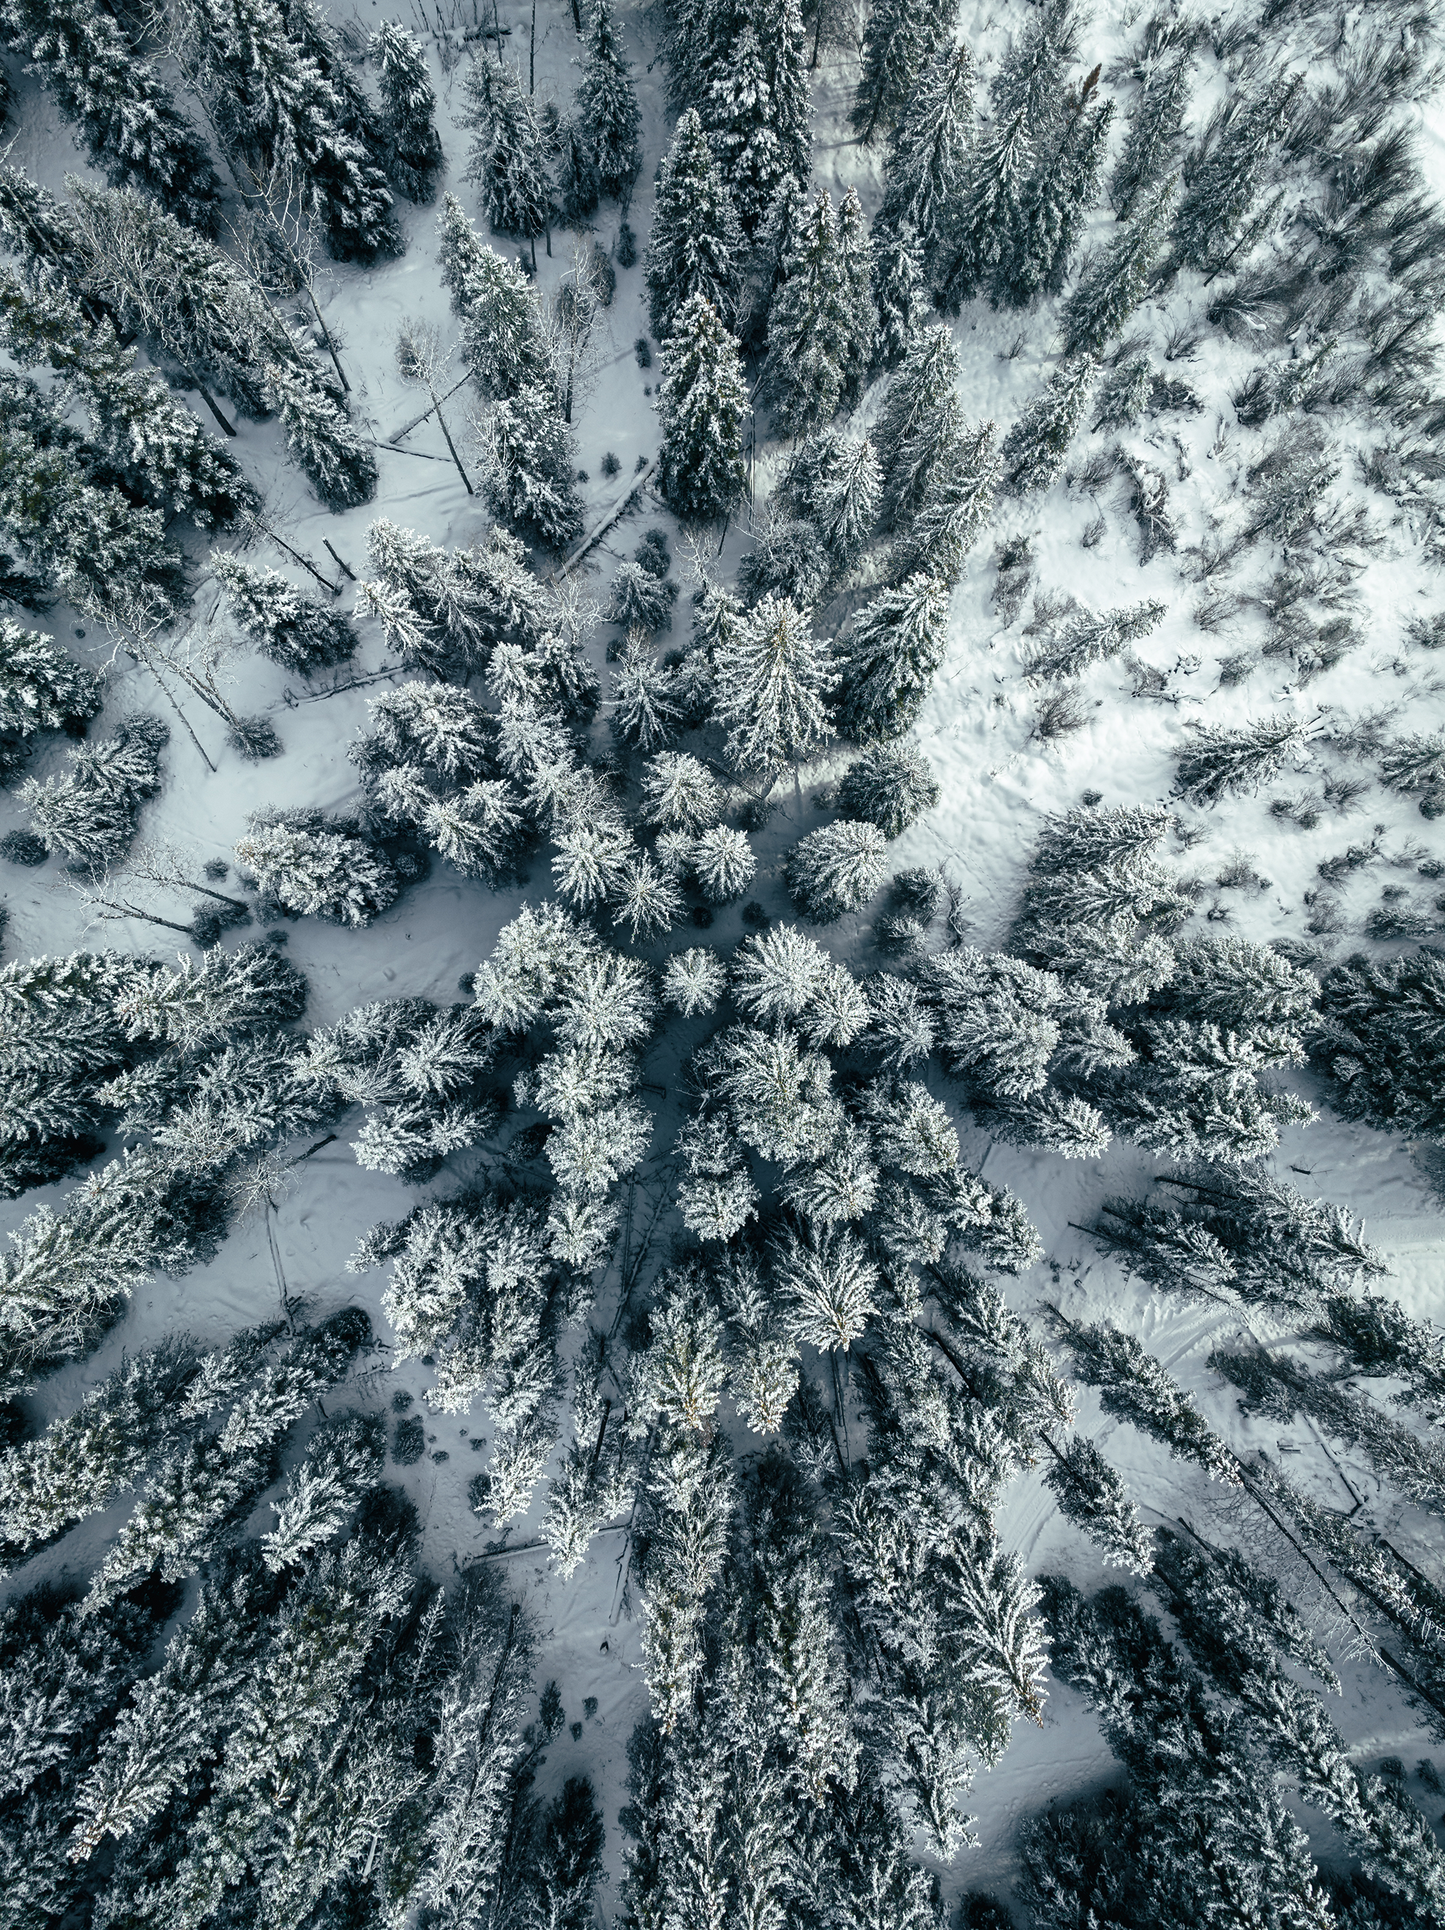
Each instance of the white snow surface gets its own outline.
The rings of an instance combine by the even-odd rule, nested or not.
[[[1234,724],[1271,711],[1399,709],[1401,729],[1440,728],[1445,679],[1405,638],[1406,622],[1440,603],[1411,529],[1378,494],[1368,497],[1384,545],[1360,561],[1355,615],[1364,639],[1337,667],[1300,689],[1283,659],[1265,659],[1243,684],[1220,687],[1217,660],[1258,640],[1264,620],[1246,609],[1216,634],[1195,625],[1199,589],[1167,552],[1142,569],[1121,483],[1095,501],[1062,481],[1038,498],[1000,504],[953,601],[949,653],[915,732],[943,787],[941,804],[890,847],[891,866],[939,865],[968,892],[975,944],[1002,944],[1040,819],[1095,787],[1109,804],[1165,800],[1188,719]],[[123,1356],[181,1328],[213,1345],[300,1295],[319,1317],[348,1302],[366,1306],[382,1344],[343,1393],[346,1402],[383,1412],[399,1387],[421,1401],[429,1455],[411,1469],[388,1468],[419,1506],[425,1564],[442,1580],[485,1552],[490,1533],[467,1506],[467,1482],[484,1465],[457,1419],[425,1408],[429,1371],[417,1360],[391,1369],[379,1303],[385,1271],[348,1276],[346,1260],[367,1227],[411,1210],[418,1191],[357,1167],[345,1141],[304,1162],[275,1210],[239,1223],[213,1261],[178,1279],[156,1276],[94,1354],[47,1379],[28,1405],[40,1424],[67,1410]],[[1287,1434],[1244,1418],[1206,1356],[1240,1329],[1229,1309],[1150,1294],[1081,1233],[1106,1193],[1139,1194],[1163,1163],[1118,1140],[1101,1160],[1068,1162],[991,1142],[962,1118],[963,1161],[1022,1196],[1049,1258],[1005,1290],[1022,1314],[1044,1306],[1127,1327],[1154,1352],[1237,1449],[1289,1453],[1288,1471],[1333,1506],[1356,1489],[1370,1521],[1439,1556],[1442,1525],[1381,1490],[1361,1461],[1323,1452],[1307,1421]],[[284,455],[277,424],[242,423],[235,447],[289,541],[334,576],[323,538],[363,577],[367,526],[384,516],[448,546],[473,542],[489,519],[463,488],[433,421],[391,446],[387,438],[425,405],[397,375],[391,347],[403,316],[429,317],[456,336],[437,268],[436,210],[397,201],[407,252],[367,270],[323,262],[317,291],[350,379],[352,421],[379,444],[376,499],[340,517],[323,510]],[[141,835],[205,859],[229,856],[249,812],[264,806],[348,807],[358,793],[346,747],[366,723],[367,678],[388,659],[375,625],[364,621],[362,655],[309,690],[251,652],[237,651],[228,698],[236,710],[273,717],[285,754],[253,765],[225,747],[219,722],[192,702],[186,712],[219,770],[212,775],[178,726],[165,756],[166,786],[142,814]],[[593,1776],[607,1821],[608,1920],[622,1866],[627,1737],[645,1708],[635,1607],[618,1571],[624,1534],[604,1531],[571,1581],[560,1582],[536,1538],[547,1482],[498,1558],[539,1627],[538,1683],[556,1678],[570,1723],[595,1695],[597,1715],[550,1750],[540,1793],[582,1770]],[[1354,933],[1385,882],[1410,882],[1419,857],[1445,855],[1445,831],[1421,819],[1412,801],[1373,786],[1344,819],[1328,810],[1312,832],[1270,818],[1267,795],[1179,815],[1201,837],[1177,862],[1208,877],[1244,852],[1269,883],[1203,894],[1229,912],[1219,930],[1258,939],[1302,936],[1318,861],[1379,829],[1383,859],[1357,875],[1343,901]],[[550,894],[544,856],[526,888],[496,893],[441,864],[364,931],[293,922],[287,952],[311,985],[306,1025],[327,1025],[364,1000],[410,993],[448,1004],[523,900]],[[1315,1124],[1287,1130],[1272,1167],[1304,1192],[1347,1204],[1392,1265],[1388,1290],[1414,1315],[1445,1322],[1445,1204],[1415,1146],[1334,1117],[1303,1073],[1297,1086],[1321,1107]],[[1036,692],[1024,680],[1026,605],[1007,630],[992,607],[994,541],[1031,535],[1039,590],[1064,591],[1093,609],[1157,596],[1169,613],[1138,653],[1171,675],[1169,702],[1136,697],[1119,662],[1097,665],[1082,679],[1092,721],[1052,748],[1031,737]],[[967,1799],[979,1840],[942,1869],[945,1896],[1010,1885],[1016,1825],[1036,1809],[1115,1782],[1121,1774],[1079,1697],[1051,1685],[1041,1729],[1021,1723],[1008,1752]],[[1165,417],[1123,439],[1169,472],[1184,541],[1195,541],[1271,431],[1237,427],[1227,396],[1259,356],[1209,329],[1195,358],[1173,366],[1206,400],[1201,415]],[[589,530],[659,439],[632,342],[649,333],[641,261],[619,275],[594,374],[574,419]],[[1079,1422],[1118,1468],[1147,1519],[1267,1548],[1255,1512],[1187,1470],[1079,1390]],[[1056,349],[1050,304],[1022,317],[973,303],[953,325],[966,410],[1006,428],[1042,384]],[[9,958],[105,945],[168,957],[170,935],[142,922],[95,927],[54,861],[36,872],[5,866]],[[861,150],[846,130],[857,57],[827,49],[813,81],[815,184],[879,202],[883,149]],[[1349,1661],[1336,1641],[1345,1693],[1327,1706],[1361,1762],[1428,1756],[1431,1742],[1383,1674]],[[1016,1483],[999,1518],[1000,1536],[1037,1574],[1062,1569],[1087,1588],[1111,1579],[1033,1474]],[[643,114],[646,161],[628,217],[644,247],[656,164],[671,135],[656,40],[641,5],[618,6]],[[760,865],[751,893],[775,919],[793,916],[781,880],[784,852],[822,817],[812,798],[842,774],[848,751],[819,759],[754,842]],[[639,1225],[665,1184],[681,1066],[704,1026],[671,1023],[644,1063],[657,1125],[639,1189]],[[51,105],[11,62],[19,130],[11,158],[53,190],[85,166]],[[450,190],[476,215],[476,190],[463,183],[462,30],[439,37],[432,8],[425,18]],[[6,1592],[87,1574],[132,1503],[128,1496],[13,1574]],[[536,86],[566,104],[579,52],[568,6],[537,7]],[[986,81],[1028,6],[964,4],[960,26]],[[589,593],[599,598],[646,523],[661,522],[681,565],[677,528],[652,499],[643,518],[621,521],[587,561]],[[1078,71],[1120,54],[1147,9],[1109,0],[1084,38]],[[101,735],[128,709],[167,711],[147,673],[119,662],[110,672]],[[1153,343],[1208,299],[1189,273],[1131,323]],[[866,912],[827,929],[822,942],[861,970],[876,962]],[[79,657],[106,661],[93,627],[62,604],[43,623]],[[1430,184],[1445,194],[1445,118],[1436,102],[1418,118]],[[759,420],[754,513],[760,516],[782,452]],[[531,6],[498,5],[509,58],[526,55]],[[1343,1862],[1342,1846],[1316,1811],[1299,1811],[1319,1856]],[[0,1206],[6,1228],[66,1193],[57,1185]],[[568,267],[573,236],[557,230],[539,278],[554,287]],[[455,1191],[487,1154],[455,1155],[428,1192]],[[720,912],[705,941],[729,949],[744,931],[735,905]],[[749,539],[740,516],[713,567],[730,576]],[[332,19],[370,31],[381,10],[331,3]],[[0,832],[27,821],[9,791],[0,795]],[[740,1456],[762,1448],[723,1406]],[[64,764],[63,742],[31,761],[39,777]],[[282,554],[256,549],[258,559],[314,587]],[[1100,509],[1109,530],[1092,550],[1079,537]],[[610,247],[619,216],[604,203],[596,239]],[[595,1320],[616,1304],[616,1270],[603,1285]],[[1335,952],[1406,949],[1342,937]],[[465,391],[448,406],[454,433],[464,428]],[[219,591],[205,583],[195,608],[207,617]],[[863,427],[881,404],[882,383],[864,400]],[[1266,567],[1256,550],[1232,588]],[[593,651],[600,668],[609,630],[597,623]],[[622,464],[612,483],[600,471],[608,449]],[[186,894],[157,910],[183,921]],[[1104,438],[1079,438],[1070,467]],[[1286,1332],[1254,1315],[1262,1339]],[[930,1087],[956,1101],[936,1067]]]

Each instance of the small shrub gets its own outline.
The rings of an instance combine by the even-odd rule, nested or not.
[[[615,453],[608,451],[603,455],[600,466],[602,474],[609,479],[620,473],[621,465],[620,460]]]
[[[650,343],[645,336],[641,336],[635,342],[634,349],[636,360],[639,368],[645,370],[651,367],[653,359]]]
[[[263,716],[240,717],[227,738],[228,745],[248,761],[257,762],[282,754],[283,746],[271,721]]]
[[[0,858],[21,866],[34,867],[45,863],[49,854],[45,841],[32,831],[17,828],[0,838]]]
[[[628,223],[624,220],[620,225],[614,256],[617,265],[625,270],[634,266],[638,258],[636,236]]]
[[[419,1461],[425,1452],[425,1432],[422,1417],[413,1414],[399,1421],[395,1430],[391,1457],[398,1465],[409,1466]]]

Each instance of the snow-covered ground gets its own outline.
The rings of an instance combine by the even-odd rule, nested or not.
[[[889,849],[892,866],[939,865],[967,892],[974,943],[1002,942],[1040,819],[1096,789],[1108,804],[1166,799],[1188,720],[1232,724],[1275,710],[1355,716],[1388,704],[1416,731],[1445,720],[1445,677],[1404,640],[1406,622],[1439,606],[1413,532],[1378,494],[1368,497],[1381,545],[1361,558],[1353,609],[1362,639],[1340,664],[1299,688],[1285,659],[1265,659],[1241,684],[1220,686],[1218,660],[1257,644],[1264,622],[1248,608],[1209,633],[1194,620],[1201,589],[1168,552],[1141,568],[1123,482],[1093,496],[1075,487],[999,507],[953,603],[949,652],[915,732],[942,785],[942,802]],[[1341,1456],[1338,1474],[1305,1421],[1287,1434],[1244,1418],[1206,1358],[1239,1325],[1222,1307],[1152,1297],[1081,1233],[1106,1193],[1138,1193],[1159,1164],[1119,1140],[1102,1159],[1067,1163],[996,1143],[964,1124],[964,1161],[1021,1195],[1049,1258],[1007,1289],[1013,1306],[1115,1321],[1142,1338],[1237,1449],[1266,1448],[1325,1499],[1358,1489],[1371,1520],[1440,1555],[1440,1525],[1382,1493],[1365,1465]],[[376,500],[343,516],[326,514],[284,458],[276,424],[242,424],[236,447],[287,540],[333,574],[323,539],[361,576],[369,522],[386,516],[447,546],[472,542],[488,519],[463,489],[434,421],[387,441],[422,405],[397,374],[391,348],[404,315],[454,327],[437,273],[436,210],[399,203],[407,253],[368,270],[324,264],[318,291],[352,385],[352,420],[379,445]],[[356,1166],[343,1137],[297,1168],[291,1191],[237,1227],[212,1263],[145,1289],[95,1354],[48,1379],[30,1404],[38,1421],[63,1412],[124,1354],[181,1327],[213,1343],[299,1294],[323,1313],[351,1300],[366,1306],[383,1341],[382,1273],[347,1275],[346,1258],[370,1224],[408,1212],[416,1192]],[[357,793],[347,753],[387,655],[375,625],[363,622],[366,647],[329,695],[240,650],[231,662],[235,708],[272,715],[285,751],[254,765],[225,747],[215,718],[187,704],[216,774],[177,729],[141,833],[203,860],[228,856],[249,812],[263,806],[345,807]],[[627,1737],[644,1707],[637,1624],[618,1569],[624,1536],[602,1533],[572,1580],[560,1582],[535,1538],[545,1488],[497,1558],[539,1621],[539,1678],[556,1677],[570,1722],[596,1696],[596,1715],[553,1747],[542,1787],[586,1768],[603,1796],[610,1872],[620,1872]],[[1242,853],[1265,882],[1203,892],[1241,936],[1303,939],[1319,860],[1376,834],[1381,854],[1341,899],[1350,930],[1393,879],[1428,897],[1414,864],[1445,853],[1445,836],[1406,799],[1373,786],[1344,818],[1328,809],[1311,831],[1269,816],[1267,795],[1179,813],[1197,839],[1176,852],[1180,869],[1210,880]],[[528,887],[494,893],[442,866],[360,933],[306,920],[289,926],[288,955],[310,981],[307,1024],[326,1025],[363,1000],[408,993],[448,1003],[522,901],[548,890],[542,863]],[[1322,1107],[1316,1124],[1287,1130],[1273,1166],[1307,1193],[1347,1204],[1394,1270],[1388,1289],[1417,1317],[1444,1318],[1445,1205],[1411,1144],[1341,1121]],[[1116,661],[1085,673],[1088,724],[1051,745],[1031,736],[1037,693],[1024,679],[1026,602],[1007,628],[993,606],[993,543],[1027,533],[1037,562],[1033,592],[1065,592],[1092,609],[1157,597],[1169,612],[1138,655],[1168,675],[1163,700],[1132,695],[1134,677]],[[1114,1780],[1117,1768],[1078,1697],[1054,1687],[1041,1730],[1025,1726],[970,1798],[979,1840],[945,1871],[945,1891],[1008,1885],[1015,1825],[1031,1810]],[[1241,469],[1270,433],[1233,424],[1227,398],[1258,354],[1208,329],[1195,357],[1172,367],[1205,401],[1200,414],[1163,416],[1127,438],[1170,473],[1175,513],[1192,542],[1238,490]],[[576,428],[589,528],[659,438],[634,340],[649,332],[640,263],[619,276]],[[1021,317],[973,304],[954,325],[966,410],[1006,427],[1038,389],[1056,346],[1048,310]],[[1229,1499],[1129,1428],[1103,1417],[1085,1389],[1079,1414],[1153,1521],[1185,1515],[1204,1533],[1257,1535]],[[467,1506],[467,1483],[480,1465],[463,1423],[427,1414],[428,1445],[448,1455],[399,1472],[424,1520],[424,1560],[439,1577],[486,1552],[490,1533]],[[4,867],[10,958],[103,944],[166,955],[171,935],[141,922],[94,928],[54,862],[36,871]],[[813,84],[816,182],[858,189],[870,214],[880,198],[881,149],[862,151],[845,131],[856,61],[826,50]],[[1332,1713],[1361,1761],[1429,1755],[1430,1742],[1382,1674],[1358,1664]],[[1034,1474],[1012,1490],[999,1529],[1035,1573],[1061,1567],[1084,1584],[1105,1575]],[[755,840],[760,869],[752,893],[773,916],[788,916],[781,857],[820,817],[812,796],[842,772],[844,753],[819,761]],[[619,8],[643,112],[647,160],[629,218],[640,239],[648,231],[654,166],[670,135],[655,40],[641,7]],[[49,102],[17,74],[15,161],[48,186],[82,165]],[[642,1076],[666,1090],[640,1192],[655,1199],[677,1119],[674,1100],[691,1029],[675,1026],[654,1044]],[[450,186],[465,202],[460,45],[429,37]],[[537,10],[536,84],[565,102],[576,82],[571,12],[548,3]],[[87,1573],[130,1502],[86,1522],[10,1583]],[[986,79],[1023,5],[964,5],[960,24]],[[1099,10],[1077,65],[1116,59],[1142,10],[1122,0]],[[1132,323],[1154,345],[1206,298],[1188,275]],[[421,1396],[429,1377],[418,1361],[391,1372],[381,1351],[350,1394],[381,1409],[399,1385]],[[148,673],[119,663],[109,675],[105,719],[160,705]],[[588,590],[599,598],[644,525],[621,523],[587,560]],[[1445,117],[1421,115],[1421,151],[1432,186],[1445,194]],[[77,655],[103,660],[93,628],[61,605],[49,624]],[[874,962],[865,918],[829,928],[825,942],[844,959]],[[567,270],[572,237],[557,231],[538,271],[548,288]],[[498,6],[509,52],[527,44],[531,7]],[[759,442],[754,513],[761,516],[779,452]],[[727,574],[747,545],[746,517],[736,518],[715,568]],[[0,1207],[0,1223],[13,1227],[63,1185]],[[728,947],[744,931],[735,906],[720,913],[708,941]],[[435,1187],[454,1188],[482,1156],[459,1155]],[[0,832],[26,820],[9,791],[0,796]],[[366,32],[380,15],[373,1],[344,15]],[[596,238],[611,246],[618,215],[604,203]],[[64,761],[54,743],[31,766],[41,777]],[[1323,1855],[1331,1839],[1314,1812],[1301,1813]],[[1089,549],[1079,539],[1101,511],[1107,530]],[[592,647],[600,669],[608,631],[598,622]],[[618,480],[602,476],[605,451],[621,459]],[[455,430],[464,427],[464,392],[449,407]],[[277,553],[260,558],[306,581]]]

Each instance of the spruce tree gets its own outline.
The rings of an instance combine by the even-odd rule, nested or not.
[[[920,10],[896,0],[880,0],[869,12],[862,48],[862,69],[851,117],[853,126],[864,146],[871,144],[879,132],[890,130],[911,99],[919,68],[945,37],[952,24],[952,10],[945,5],[932,4]]]
[[[747,481],[742,449],[744,421],[750,405],[738,347],[709,296],[698,290],[677,309],[671,334],[662,347],[663,379],[658,405],[662,439],[659,461],[659,491],[672,510],[685,522],[708,522],[730,512],[745,496]]]
[[[476,130],[470,149],[465,178],[478,183],[493,231],[530,240],[535,264],[535,239],[549,226],[552,218],[548,139],[535,99],[523,90],[520,76],[498,57],[482,49],[474,57],[464,82],[468,105],[464,122]]]
[[[918,574],[873,599],[851,621],[839,643],[840,725],[852,737],[900,737],[916,719],[944,656],[949,599],[945,586],[937,580]]]
[[[875,220],[871,237],[873,257],[873,283],[877,314],[877,328],[874,343],[874,360],[879,368],[892,371],[901,363],[919,327],[927,305],[924,287],[922,248],[915,233],[907,223],[885,226]]]
[[[302,676],[351,660],[359,643],[351,622],[343,614],[306,596],[277,571],[250,566],[231,553],[217,552],[210,559],[217,578],[224,584],[235,618],[266,658]]]
[[[177,219],[212,237],[218,230],[221,185],[204,143],[180,113],[156,69],[132,44],[120,19],[105,6],[84,1],[8,0],[0,11],[0,29],[11,49],[27,60],[68,120],[72,121],[93,165],[116,187],[132,187],[153,196]]]
[[[1122,222],[1131,218],[1141,197],[1153,194],[1172,170],[1189,101],[1193,52],[1184,46],[1168,60],[1156,64],[1146,76],[1141,96],[1130,118],[1122,147],[1110,175],[1108,190],[1116,217]]]
[[[767,596],[715,651],[716,712],[727,732],[728,756],[738,768],[773,771],[785,762],[801,760],[831,736],[824,703],[836,680],[828,649],[814,637],[807,617],[788,601]]]
[[[600,176],[582,123],[574,117],[569,117],[560,124],[557,135],[558,152],[555,169],[556,204],[561,223],[580,232],[588,228],[599,203],[601,193]]]
[[[850,820],[840,820],[806,835],[788,856],[785,879],[794,904],[812,922],[832,922],[865,904],[882,883],[886,861],[884,834],[873,824]]]
[[[1097,363],[1088,354],[1060,363],[1041,396],[1030,404],[1002,441],[1000,452],[1003,464],[1002,485],[1010,493],[1024,497],[1050,485],[1062,471],[1068,450],[1097,378]]]
[[[1188,157],[1183,168],[1183,189],[1173,223],[1174,249],[1180,262],[1215,276],[1252,245],[1270,216],[1269,207],[1259,216],[1254,211],[1276,148],[1289,126],[1303,78],[1283,74],[1262,83],[1255,92],[1233,94],[1211,119],[1197,148]]]
[[[885,226],[907,223],[915,234],[927,275],[937,257],[965,171],[973,133],[974,62],[966,45],[945,43],[929,57],[919,75],[892,136],[886,166],[886,189],[879,221]]]
[[[1000,261],[993,288],[994,301],[1022,308],[1044,288],[1055,293],[1062,287],[1084,215],[1095,194],[1106,140],[1114,109],[1111,101],[1090,109],[1089,103],[1096,76],[1092,74],[1082,89],[1069,89],[1060,136],[1037,152],[1035,169],[1019,212],[1017,232],[1010,253]]]
[[[248,831],[236,844],[237,861],[254,875],[258,888],[298,915],[313,915],[351,926],[363,926],[395,899],[402,885],[395,869],[382,852],[370,844],[354,821],[328,818],[320,810],[262,811],[251,816]]]
[[[376,64],[382,103],[382,130],[390,174],[409,200],[425,203],[434,200],[436,176],[444,162],[441,143],[434,120],[436,102],[422,42],[400,22],[386,21],[370,36],[369,55]]]
[[[101,709],[101,683],[96,673],[78,664],[46,634],[23,628],[7,618],[0,618],[0,782],[9,778],[28,756],[35,735],[42,731],[68,730],[75,734]]]
[[[841,203],[838,216],[838,240],[846,314],[846,337],[842,357],[841,405],[847,410],[857,406],[872,363],[878,331],[878,310],[873,287],[873,248],[856,188],[850,186]]]
[[[892,380],[872,439],[883,474],[882,527],[907,527],[924,502],[935,468],[952,453],[960,432],[957,361],[949,330],[940,324],[917,333],[902,365]]]
[[[1105,1566],[1118,1566],[1133,1574],[1148,1575],[1153,1565],[1153,1542],[1117,1473],[1086,1437],[1076,1434],[1062,1454],[1044,1434],[1045,1443],[1056,1459],[1043,1478],[1058,1500],[1060,1511],[1080,1528],[1099,1549]]]
[[[1078,1375],[1086,1383],[1099,1389],[1104,1410],[1128,1421],[1164,1445],[1175,1458],[1194,1461],[1212,1478],[1237,1487],[1241,1481],[1237,1461],[1221,1439],[1208,1427],[1195,1404],[1133,1336],[1103,1324],[1085,1327],[1057,1315],[1054,1322],[1074,1355]]]
[[[890,840],[897,837],[924,812],[937,805],[942,792],[926,758],[914,746],[878,746],[850,765],[838,790],[839,807],[850,817],[876,824]]]
[[[858,368],[851,311],[854,304],[841,251],[839,231],[827,191],[816,196],[783,263],[784,280],[774,296],[768,319],[768,360],[765,380],[777,427],[782,434],[797,439],[829,421],[840,406],[847,370]]]
[[[320,500],[337,514],[370,500],[377,487],[377,467],[375,457],[347,420],[343,410],[312,370],[273,362],[264,371],[266,400],[279,416],[291,458],[304,470]]]
[[[134,837],[140,806],[161,789],[160,753],[169,739],[169,728],[157,718],[141,715],[127,718],[109,741],[77,748],[69,754],[69,768],[63,775],[43,780],[29,779],[19,788],[19,799],[29,812],[36,831],[51,852],[62,852],[75,868],[98,876],[125,853]]]
[[[1321,1031],[1309,1042],[1312,1059],[1334,1081],[1333,1102],[1346,1117],[1360,1119],[1381,1130],[1403,1132],[1439,1143],[1445,1135],[1445,1108],[1441,1102],[1440,1069],[1445,1058],[1445,957],[1434,947],[1424,946],[1392,958],[1372,959],[1357,953],[1323,973],[1320,995]]]
[[[743,235],[753,237],[770,208],[785,178],[795,179],[784,167],[762,46],[752,21],[744,19],[726,61],[721,64],[699,106]]]
[[[662,341],[670,335],[688,298],[701,295],[715,310],[724,328],[734,319],[739,288],[740,229],[736,209],[711,152],[698,114],[690,109],[679,120],[671,147],[662,164],[645,264],[652,332]]]
[[[576,101],[577,114],[589,146],[603,194],[627,202],[642,164],[640,133],[641,116],[609,0],[596,0],[587,31],[587,51]]]
[[[1071,356],[1083,353],[1100,354],[1110,340],[1119,335],[1144,292],[1156,255],[1173,191],[1172,183],[1165,183],[1138,205],[1137,213],[1121,227],[1107,250],[1086,273],[1065,304],[1062,321],[1065,354]]]
[[[811,173],[811,138],[806,37],[799,0],[759,0],[757,19],[771,101],[771,124],[777,142],[782,174],[806,183]]]
[[[496,401],[483,423],[484,489],[491,510],[515,532],[551,547],[562,547],[582,533],[582,507],[577,494],[575,460],[571,433],[557,406],[555,390],[528,383],[510,397]]]
[[[985,423],[955,436],[929,471],[920,504],[908,530],[894,544],[890,560],[896,579],[919,571],[951,588],[963,575],[968,555],[992,511],[1001,464],[993,423]]]
[[[481,392],[491,400],[511,399],[528,386],[547,384],[552,378],[554,352],[538,297],[520,268],[497,255],[477,234],[469,218],[454,197],[447,194],[439,220],[441,277],[463,326],[462,356],[473,370]]]
[[[996,117],[988,134],[977,145],[968,189],[956,212],[932,277],[944,309],[955,314],[964,302],[993,287],[1012,262],[1018,247],[1034,150],[1026,117],[1021,109],[1006,118]]]

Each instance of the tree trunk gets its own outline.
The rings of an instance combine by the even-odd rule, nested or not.
[[[468,478],[446,424],[439,404],[433,395],[438,421],[455,465],[469,495],[476,495]]]
[[[203,384],[188,369],[184,371],[223,431],[230,438],[236,438],[237,430],[227,419],[214,398]]]

